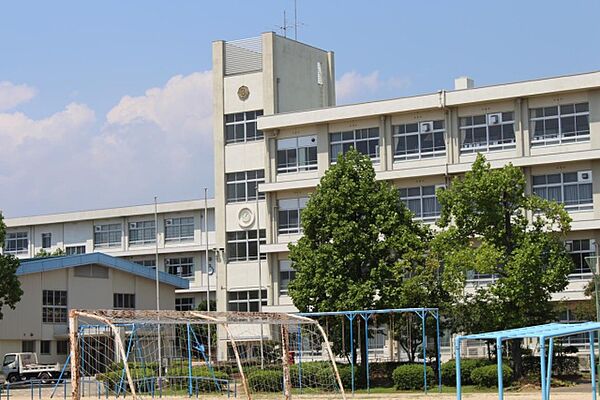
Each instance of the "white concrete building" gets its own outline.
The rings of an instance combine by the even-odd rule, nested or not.
[[[434,189],[470,169],[477,152],[483,152],[494,167],[511,162],[525,171],[529,191],[563,202],[573,218],[572,231],[566,243],[576,263],[568,289],[554,297],[574,301],[583,299],[583,287],[592,277],[584,259],[593,254],[600,228],[600,72],[478,87],[471,78],[457,78],[454,89],[429,94],[335,107],[334,54],[268,32],[256,38],[213,44],[213,104],[215,164],[215,199],[209,203],[209,264],[215,271],[210,282],[219,310],[295,310],[287,293],[287,285],[294,275],[288,257],[287,245],[301,237],[300,212],[328,166],[351,146],[370,156],[379,178],[393,183],[416,218],[434,224],[440,213]],[[153,266],[154,254],[153,205],[94,211],[9,219],[5,251],[29,258],[42,248],[61,248],[69,253],[98,251]],[[207,282],[203,201],[159,204],[159,268],[190,280],[190,288],[176,290],[180,310],[204,298]],[[470,276],[472,286],[487,282],[492,276]]]

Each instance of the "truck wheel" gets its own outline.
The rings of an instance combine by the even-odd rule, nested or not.
[[[21,380],[19,375],[14,373],[9,375],[8,374],[7,381],[10,383],[15,383]]]
[[[38,377],[42,384],[48,384],[52,382],[52,378],[51,374],[47,372],[42,372]]]

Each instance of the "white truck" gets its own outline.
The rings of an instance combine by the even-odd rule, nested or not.
[[[7,383],[13,383],[33,379],[38,379],[45,383],[49,383],[58,378],[61,372],[61,365],[57,363],[53,365],[47,364],[38,364],[37,353],[26,352],[21,353],[9,353],[4,355],[1,372],[1,376]]]

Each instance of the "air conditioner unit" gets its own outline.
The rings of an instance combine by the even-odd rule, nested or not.
[[[580,171],[576,174],[578,174],[578,182],[591,182],[592,180],[592,172],[590,171]]]
[[[101,232],[102,228],[101,226],[95,226],[94,228],[95,232]]]
[[[169,259],[165,259],[165,265],[170,265],[171,264],[171,260]]]
[[[137,223],[135,222],[133,222],[129,224],[130,229],[136,229],[137,227]]]
[[[428,121],[426,122],[421,122],[420,125],[420,132],[423,133],[428,133],[433,131],[433,123],[432,121]]]
[[[492,114],[488,114],[488,125],[497,125],[501,123],[502,121],[502,114],[500,113],[496,113]]]
[[[171,219],[165,219],[165,225],[168,226],[172,225],[173,224],[173,220]]]

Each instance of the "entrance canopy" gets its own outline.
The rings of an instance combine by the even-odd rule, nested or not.
[[[596,377],[594,348],[595,332],[600,330],[600,322],[586,322],[572,324],[554,323],[499,331],[457,336],[455,340],[456,371],[457,389],[457,399],[460,400],[462,396],[461,384],[460,355],[460,345],[463,340],[496,340],[497,350],[498,390],[498,398],[503,400],[502,361],[502,340],[533,338],[538,339],[540,347],[540,358],[542,399],[547,400],[550,396],[550,385],[552,366],[552,357],[555,338],[587,333],[589,335],[592,388],[592,399],[596,399]],[[548,362],[546,366],[546,340],[549,344],[548,351]]]

